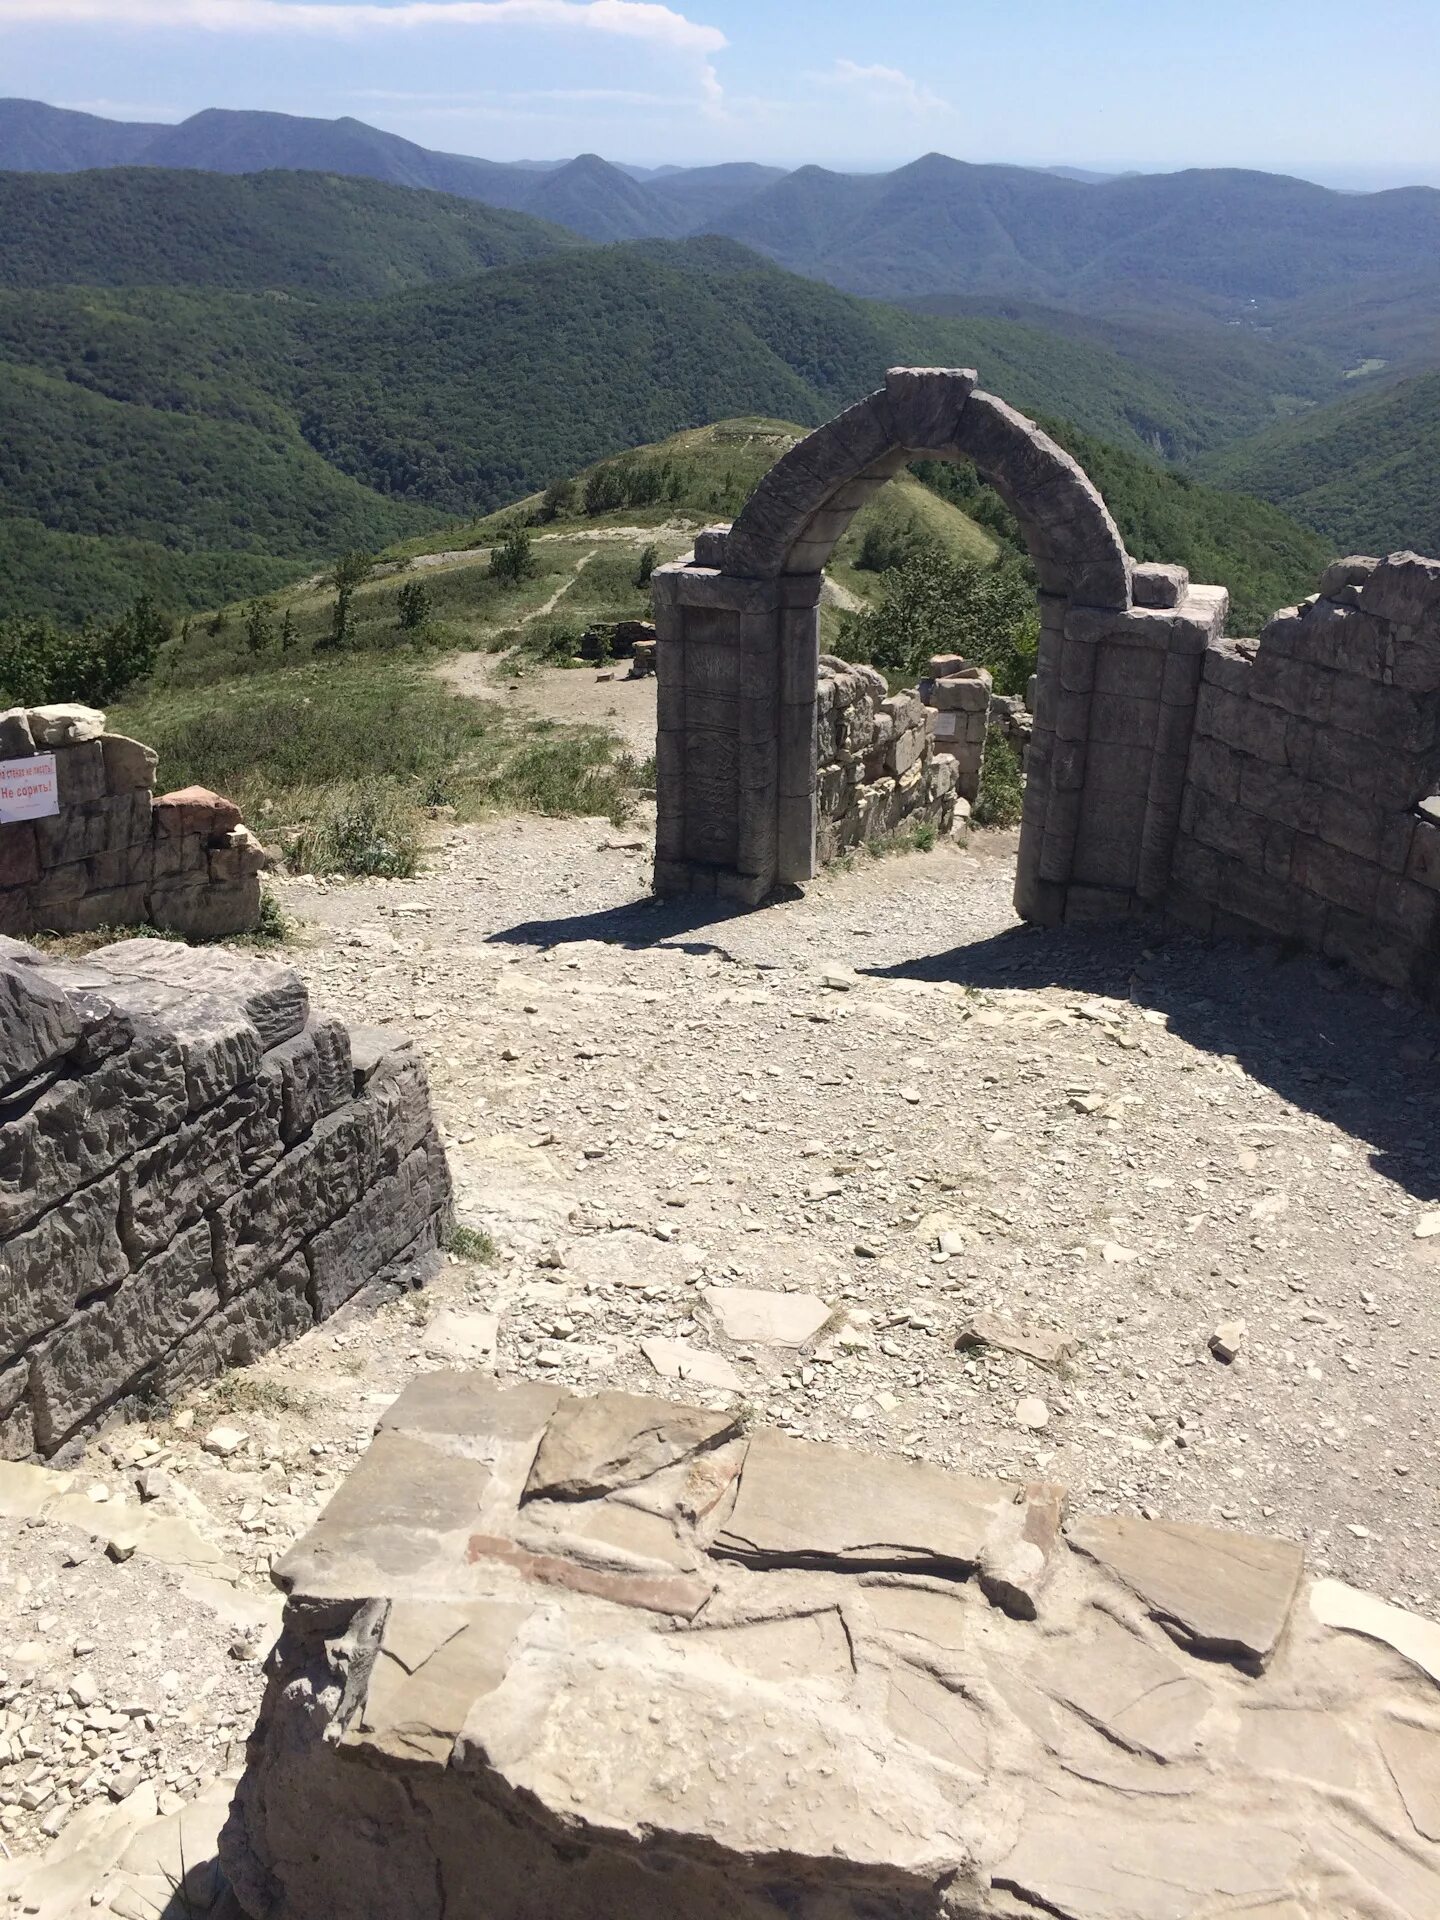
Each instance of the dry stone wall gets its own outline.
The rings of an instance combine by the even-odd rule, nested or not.
[[[939,712],[933,689],[951,682],[925,682],[919,690],[890,695],[884,676],[872,667],[821,656],[816,709],[818,783],[817,860],[823,865],[861,842],[879,840],[906,825],[933,824],[939,832],[951,832],[958,816],[965,822],[978,785],[980,747],[971,752],[963,732],[958,744],[967,766],[937,736],[937,726],[957,719],[968,725],[971,715],[948,708]],[[980,700],[980,737],[983,744],[983,706],[989,689],[987,684],[954,682],[970,701]]]
[[[268,857],[231,802],[202,788],[189,788],[154,798],[157,755],[143,744],[105,731],[105,715],[92,709],[66,705],[0,712],[0,760],[21,765],[54,755],[58,811],[47,818],[0,823],[0,935],[20,936],[39,931],[69,932],[149,924],[197,939],[248,931],[260,921],[260,881]]]
[[[1215,641],[1206,649],[1166,904],[1172,912],[1209,930],[1266,932],[1353,963],[1362,973],[1440,1001],[1440,564],[1403,552],[1383,561],[1353,556],[1328,568],[1316,597],[1274,616],[1256,641]]]
[[[423,1279],[448,1223],[450,1185],[419,1055],[402,1037],[311,1013],[304,983],[291,968],[243,953],[142,938],[105,947],[76,962],[51,961],[21,942],[0,938],[0,1458],[51,1457],[110,1413],[163,1398],[294,1336],[371,1285],[396,1286]]]
[[[1333,1580],[1310,1580],[1294,1543],[1197,1526],[1073,1511],[1059,1486],[1000,1482],[749,1427],[733,1410],[437,1372],[414,1382],[384,1415],[370,1451],[312,1531],[275,1569],[289,1599],[265,1702],[220,1851],[231,1885],[251,1920],[673,1920],[1037,1920],[1433,1920],[1440,1907],[1440,1628]]]

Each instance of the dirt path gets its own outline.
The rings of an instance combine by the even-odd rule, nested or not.
[[[1085,1506],[1277,1533],[1303,1541],[1311,1564],[1440,1618],[1436,1562],[1440,1240],[1414,1231],[1440,1194],[1439,1026],[1404,1004],[1319,963],[1133,928],[1045,933],[1015,923],[1009,842],[859,864],[756,913],[648,899],[646,838],[597,821],[507,820],[448,832],[415,882],[280,883],[316,1005],[410,1030],[425,1048],[465,1225],[494,1235],[496,1260],[452,1263],[436,1288],[368,1317],[340,1317],[179,1414],[102,1438],[76,1470],[100,1526],[137,1514],[135,1472],[154,1467],[165,1490],[145,1511],[186,1519],[224,1564],[199,1571],[147,1546],[113,1567],[73,1523],[34,1525],[0,1498],[0,1639],[10,1680],[4,1725],[64,1778],[70,1679],[83,1664],[108,1700],[148,1704],[137,1762],[177,1806],[235,1760],[263,1681],[256,1659],[275,1617],[267,1567],[337,1485],[388,1400],[414,1372],[473,1359],[444,1309],[496,1315],[501,1371],[575,1384],[692,1393],[657,1376],[641,1342],[675,1339],[728,1364],[755,1416],[805,1434],[1070,1488]],[[809,1293],[829,1315],[817,1343],[802,1352],[728,1339],[705,1295],[716,1283]],[[1073,1336],[1079,1349],[1060,1372],[956,1340],[977,1312]],[[0,1832],[20,1856],[43,1845],[35,1815],[0,1803]],[[217,1420],[243,1431],[240,1450],[218,1459],[202,1443]],[[1222,1323],[1237,1358],[1224,1365],[1207,1344]]]

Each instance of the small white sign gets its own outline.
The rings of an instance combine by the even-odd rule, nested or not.
[[[59,805],[55,754],[49,753],[0,762],[0,823],[49,817],[59,813]]]

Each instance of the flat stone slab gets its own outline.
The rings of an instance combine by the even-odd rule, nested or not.
[[[660,1377],[695,1386],[735,1392],[743,1390],[743,1381],[734,1366],[722,1356],[690,1345],[684,1341],[653,1337],[640,1341],[641,1353]]]
[[[419,1378],[387,1412],[372,1447],[276,1573],[290,1593],[264,1705],[221,1850],[238,1901],[257,1920],[545,1920],[568,1914],[591,1920],[986,1920],[1433,1920],[1440,1911],[1440,1687],[1426,1665],[1438,1629],[1331,1581],[1306,1587],[1293,1547],[1216,1530],[1065,1513],[1061,1489],[971,1478],[933,1466],[741,1429],[727,1414],[618,1392],[585,1399],[539,1384],[444,1372]]]
[[[1270,1657],[1286,1622],[1304,1568],[1302,1551],[1291,1543],[1202,1527],[1142,1521],[1124,1516],[1084,1516],[1068,1524],[1070,1544],[1087,1553],[1132,1589],[1168,1631],[1198,1652],[1265,1662]]]
[[[819,1333],[830,1317],[831,1308],[815,1296],[802,1293],[789,1294],[762,1289],[719,1287],[709,1289],[705,1296],[706,1307],[713,1314],[722,1333],[737,1344],[764,1344],[790,1348],[803,1347]]]

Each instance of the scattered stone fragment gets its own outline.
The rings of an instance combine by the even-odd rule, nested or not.
[[[240,1429],[224,1425],[219,1425],[209,1430],[201,1444],[204,1451],[222,1459],[229,1459],[243,1448],[247,1443],[249,1436]]]
[[[690,1345],[682,1341],[651,1337],[639,1342],[642,1354],[659,1375],[665,1378],[726,1391],[742,1391],[743,1383],[736,1369],[724,1357]]]
[[[983,1311],[972,1316],[958,1337],[957,1346],[962,1350],[990,1348],[1015,1354],[1054,1372],[1078,1353],[1081,1343],[1076,1337],[1058,1330],[1018,1326]]]
[[[1247,1326],[1243,1318],[1219,1322],[1208,1336],[1207,1346],[1212,1355],[1223,1364],[1230,1364],[1235,1360],[1246,1338]]]
[[[1016,1408],[1016,1420],[1019,1425],[1031,1431],[1041,1431],[1048,1425],[1050,1417],[1049,1409],[1045,1401],[1039,1397],[1027,1396],[1019,1401]]]
[[[434,1317],[424,1332],[424,1349],[427,1356],[460,1367],[490,1366],[494,1362],[498,1339],[498,1315],[491,1313],[465,1312],[446,1308]]]
[[[818,1334],[830,1317],[830,1308],[815,1296],[803,1293],[783,1293],[748,1287],[713,1287],[704,1295],[707,1308],[713,1313],[724,1335],[738,1344],[763,1344],[791,1348],[803,1347]]]

